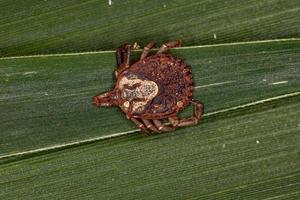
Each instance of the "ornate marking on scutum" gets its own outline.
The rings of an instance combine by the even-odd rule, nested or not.
[[[123,98],[130,102],[132,109],[133,113],[139,113],[143,111],[145,107],[145,105],[157,95],[159,91],[158,85],[154,82],[149,80],[144,80],[140,79],[134,75],[132,75],[128,77],[124,76],[120,81],[118,85],[118,88],[122,91],[121,94]]]

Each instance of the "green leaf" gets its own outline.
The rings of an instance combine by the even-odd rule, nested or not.
[[[296,0],[258,0],[237,1],[207,0],[195,1],[191,0],[149,1],[143,0],[111,1],[89,0],[85,1],[73,0],[30,1],[2,0],[0,6],[0,199],[198,199],[299,199],[300,161],[300,72],[299,13],[300,3]],[[184,59],[192,68],[195,85],[195,97],[205,104],[205,113],[200,125],[179,129],[173,132],[149,137],[144,136],[117,108],[96,108],[91,105],[91,98],[95,95],[111,89],[114,84],[112,73],[116,66],[114,49],[125,42],[138,42],[142,46],[152,40],[159,44],[173,39],[182,39],[184,47],[171,50],[172,54]],[[131,62],[138,59],[141,51],[134,51]],[[187,108],[180,116],[191,116],[191,108]]]
[[[1,0],[0,5],[0,56],[22,55],[67,52],[76,52],[100,50],[114,49],[122,43],[127,42],[139,42],[144,45],[151,40],[161,43],[167,40],[182,39],[185,45],[206,44],[269,39],[298,37],[300,33],[299,26],[300,17],[299,13],[300,5],[300,0],[263,0],[259,1],[255,0],[240,1],[232,0],[203,0],[199,1],[189,0],[182,1],[178,0],[128,0],[124,1],[112,0],[112,6],[105,0],[63,0],[53,0],[49,1],[33,0],[22,1],[14,0]]]
[[[6,157],[20,153],[66,147],[94,141],[114,135],[124,134],[128,131],[136,130],[135,125],[124,117],[118,108],[96,108],[92,106],[91,100],[94,95],[109,90],[113,85],[112,73],[115,68],[115,55],[111,52],[99,52],[99,53],[80,55],[65,55],[9,58],[0,60],[0,70],[2,86],[0,93],[1,150],[0,155]],[[182,58],[192,67],[195,83],[195,98],[201,100],[205,106],[205,113],[207,114],[253,102],[300,91],[299,67],[300,57],[300,45],[298,41],[288,41],[217,46],[184,48],[172,50],[173,54]],[[141,52],[136,52],[133,61]]]
[[[145,137],[139,133],[56,152],[1,165],[0,172],[0,199],[63,199],[67,198],[74,199],[187,199],[191,198],[202,199],[264,199],[287,198],[295,199],[299,198],[300,161],[299,157],[300,149],[299,137],[300,95],[293,97],[272,101],[247,108],[215,115],[205,118],[201,125],[178,130],[178,131],[153,137]]]

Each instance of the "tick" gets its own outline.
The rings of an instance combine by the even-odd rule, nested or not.
[[[116,50],[116,55],[118,68],[115,71],[116,82],[115,86],[111,91],[98,95],[93,98],[93,102],[95,106],[118,106],[125,113],[126,117],[136,124],[141,130],[148,134],[153,133],[158,133],[172,131],[179,127],[194,125],[198,124],[201,118],[203,111],[203,105],[200,101],[193,99],[193,92],[194,88],[193,83],[192,73],[189,67],[183,60],[168,53],[169,48],[182,46],[180,41],[172,41],[162,45],[155,55],[148,55],[151,48],[155,47],[155,43],[151,42],[145,47],[138,61],[131,65],[130,58],[132,47],[130,44],[124,44]],[[178,113],[181,111],[191,103],[194,108],[193,116],[179,120]]]

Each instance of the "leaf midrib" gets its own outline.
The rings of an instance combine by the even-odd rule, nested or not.
[[[30,158],[41,154],[46,154],[49,152],[56,152],[62,150],[76,147],[86,145],[93,143],[102,141],[107,139],[111,139],[127,135],[136,133],[141,131],[138,129],[135,129],[123,132],[115,133],[108,135],[92,138],[87,139],[73,142],[61,144],[56,145],[32,150],[10,154],[2,156],[0,156],[0,164],[4,159],[4,164],[6,159],[12,159],[12,161],[14,161]],[[268,99],[264,99],[257,101],[252,102],[245,104],[218,110],[214,112],[208,113],[203,114],[203,119],[205,119],[222,114],[224,114],[232,112],[239,110],[247,109],[251,107],[256,107],[265,104],[282,100],[289,98],[300,96],[300,91],[292,93],[278,96],[276,96]]]
[[[235,42],[221,43],[217,44],[203,45],[185,46],[173,48],[174,49],[181,50],[188,49],[203,48],[220,47],[229,46],[244,45],[259,44],[277,42],[298,41],[300,41],[300,38],[296,37],[294,38],[273,39],[267,40],[246,41]],[[99,51],[92,51],[76,52],[64,53],[44,54],[29,55],[17,56],[8,56],[0,57],[0,60],[24,59],[29,58],[33,58],[54,57],[75,56],[85,55],[100,54],[116,53],[115,52],[115,50],[103,50]],[[141,52],[142,50],[143,49],[140,49],[136,50],[131,50],[137,52]],[[157,48],[153,48],[152,51],[156,51],[159,49]]]

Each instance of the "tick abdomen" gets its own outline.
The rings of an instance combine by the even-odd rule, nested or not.
[[[132,114],[146,118],[149,116],[149,118],[157,117],[159,118],[165,115],[168,115],[173,112],[175,113],[184,108],[191,99],[193,92],[193,84],[191,72],[189,68],[181,59],[168,55],[163,54],[161,55],[150,56],[142,60],[137,62],[124,72],[124,77],[119,81],[119,85],[123,90],[123,96],[126,96],[127,101],[133,101],[132,104],[133,105]],[[135,97],[145,99],[144,103],[135,103],[133,99]],[[125,86],[132,86],[138,83],[141,84],[134,89],[129,89]]]

